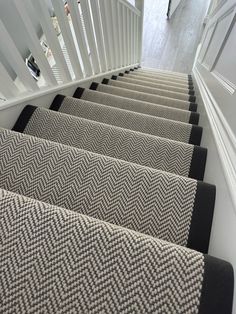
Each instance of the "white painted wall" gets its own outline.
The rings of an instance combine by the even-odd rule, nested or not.
[[[199,52],[193,72],[199,86],[202,99],[199,97],[201,116],[200,122],[204,129],[202,145],[208,147],[208,154],[205,181],[216,185],[217,189],[216,203],[212,230],[209,253],[214,256],[224,259],[232,263],[235,273],[236,279],[236,23],[236,0],[224,0],[218,1],[209,14],[206,27],[201,42]],[[235,288],[234,307],[233,313],[236,313],[236,290]]]

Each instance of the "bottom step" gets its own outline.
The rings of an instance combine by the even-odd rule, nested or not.
[[[4,239],[1,244],[1,261],[0,265],[1,281],[1,294],[4,296],[1,301],[1,313],[10,313],[133,313],[201,313],[214,314],[219,313],[230,314],[232,306],[233,280],[233,274],[231,265],[218,259],[147,236],[94,219],[87,216],[76,214],[66,209],[56,207],[11,193],[0,189],[0,205],[1,219],[0,238]]]

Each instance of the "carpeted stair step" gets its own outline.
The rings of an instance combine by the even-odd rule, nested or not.
[[[130,73],[132,71],[140,74],[148,76],[153,77],[168,79],[178,82],[185,83],[189,84],[187,83],[193,84],[193,80],[191,75],[180,76],[169,74],[163,73],[156,71],[158,72],[152,72],[140,69],[130,69]]]
[[[79,142],[87,136],[87,140],[91,141],[99,135],[96,136],[96,132],[103,132],[103,136],[109,138],[109,134],[115,134],[120,133],[121,129],[125,132],[129,132],[129,129],[127,129],[95,121],[60,113],[43,108],[28,105],[22,112],[14,128],[18,131],[20,130],[30,132],[48,132],[53,129],[58,133],[66,132],[69,135],[77,134]],[[155,126],[150,125],[143,123],[143,125],[137,125],[135,121],[143,122],[142,117],[136,120],[132,120],[133,125],[128,127],[133,129],[138,127],[140,131],[143,126],[142,133],[147,136],[151,134],[146,132],[149,132],[153,131],[157,136],[195,145],[199,145],[201,140],[202,128],[198,126],[183,123],[155,117],[157,120]],[[44,124],[48,125],[48,129],[44,131]],[[133,119],[137,114],[130,112]],[[61,130],[61,123],[63,123],[65,130]],[[71,133],[70,126],[76,129]],[[125,125],[127,121],[123,121]],[[60,131],[56,131],[59,127]],[[49,124],[49,119],[51,124]]]
[[[116,135],[111,136],[110,127],[107,132],[102,135],[106,137],[106,147],[103,145],[96,151],[105,155],[125,160],[158,169],[201,180],[203,179],[207,154],[207,150],[204,148],[153,136],[148,136],[144,134],[129,131],[117,128],[115,130]],[[83,118],[115,125],[122,125],[125,127],[132,127],[133,123],[141,125],[140,118],[135,120],[134,113],[130,111],[114,108],[91,102],[61,95],[57,95],[51,105],[50,109]],[[119,145],[118,153],[114,154],[114,145]],[[148,122],[144,122],[148,125],[151,124],[151,118]],[[90,137],[97,136],[93,132]],[[110,148],[108,146],[110,142]]]
[[[194,89],[194,86],[192,82],[190,80],[188,83],[184,83],[179,81],[174,81],[168,78],[164,77],[158,77],[145,75],[139,72],[129,71],[125,71],[126,74],[130,74],[128,76],[136,79],[148,81],[155,83],[165,84],[181,88],[192,89]]]
[[[185,81],[171,78],[164,76],[149,75],[147,74],[141,73],[137,71],[126,71],[124,72],[131,75],[129,76],[138,77],[141,79],[145,80],[146,78],[149,79],[156,81],[156,80],[161,81],[164,83],[166,82],[167,83],[171,85],[177,85],[184,88],[193,87],[193,82],[191,81]]]
[[[134,230],[203,252],[207,253],[215,199],[215,186],[199,181],[127,162],[52,142],[35,137],[8,130],[0,129],[0,144],[1,166],[0,186],[4,189],[14,192],[59,206]]]
[[[112,86],[104,83],[108,81],[103,81],[103,83],[101,84],[94,82],[91,84],[90,89],[99,91],[104,93],[108,93],[119,96],[138,100],[146,102],[148,102],[173,108],[183,109],[184,110],[197,111],[197,105],[196,103],[192,103],[188,101],[179,100],[167,97],[164,97],[156,95],[140,92],[123,88]],[[113,80],[111,80],[111,82],[116,82]]]
[[[182,122],[194,124],[198,125],[199,119],[199,113],[165,106],[153,104],[151,103],[123,97],[106,93],[100,92],[96,90],[87,89],[78,87],[74,93],[73,97],[82,99],[106,105],[110,107],[116,107],[122,109],[138,112],[155,116]]]
[[[142,67],[140,68],[133,68],[133,70],[138,70],[140,72],[154,74],[160,74],[172,77],[174,77],[187,79],[192,76],[185,73],[171,71],[158,69]]]
[[[149,71],[141,69],[130,69],[130,73],[132,71],[139,74],[148,76],[153,77],[168,79],[178,82],[186,84],[185,83],[189,84],[188,83],[189,81],[192,82],[192,77],[188,75],[187,74],[183,76],[182,74],[181,76],[177,75],[169,74],[158,71]]]
[[[131,77],[124,73],[119,73],[119,74],[116,79],[120,81],[145,86],[169,91],[174,92],[190,95],[194,95],[195,94],[194,90],[190,90],[187,88],[182,88],[174,87],[170,85],[164,84],[157,84],[144,80],[136,79]],[[114,77],[115,79],[115,76]]]
[[[194,102],[196,101],[196,97],[194,95],[190,95],[177,92],[174,92],[166,90],[155,88],[144,86],[137,84],[130,83],[117,80],[117,76],[113,75],[111,79],[112,80],[104,79],[102,83],[122,88],[128,89],[145,93],[150,94],[158,95],[159,96],[182,100],[190,102]]]
[[[232,310],[233,286],[233,273],[232,266],[227,262],[139,233],[123,228],[86,216],[74,213],[67,209],[54,206],[0,189],[0,198],[1,226],[0,230],[1,246],[1,259],[0,268],[2,287],[1,313],[92,313],[96,314],[105,313],[130,313],[134,312],[141,313],[155,313],[169,309],[171,313],[206,313],[211,314],[219,313],[230,314]]]

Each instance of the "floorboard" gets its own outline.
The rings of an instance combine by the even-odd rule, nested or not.
[[[209,0],[183,0],[170,20],[167,20],[166,16],[168,4],[168,0],[146,0],[145,3],[143,41],[142,66],[157,68],[186,73],[191,73],[192,68],[197,48],[203,29],[203,21],[206,14],[209,3]]]

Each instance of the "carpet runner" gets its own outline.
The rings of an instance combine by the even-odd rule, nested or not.
[[[51,104],[45,104],[49,109],[28,105],[23,109],[12,130],[0,129],[0,254],[1,258],[0,307],[3,313],[161,313],[231,314],[232,310],[234,280],[232,267],[229,263],[207,255],[214,209],[216,190],[214,185],[203,182],[208,149],[201,147],[202,127],[198,126],[199,118],[193,81],[191,75],[152,69],[133,68],[91,84],[89,89],[78,86],[73,96],[57,95]]]

